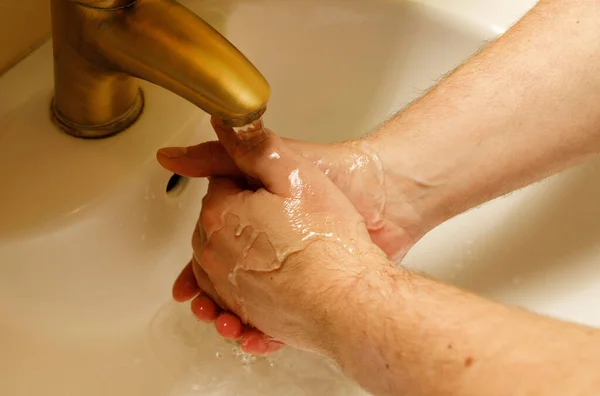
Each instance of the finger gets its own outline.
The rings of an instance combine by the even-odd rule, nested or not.
[[[256,329],[248,329],[242,336],[240,342],[241,347],[244,352],[261,356],[270,354],[280,350],[285,346],[285,344],[268,336]]]
[[[215,321],[219,315],[219,310],[215,302],[210,298],[206,296],[201,294],[192,300],[191,307],[192,312],[197,319],[206,323],[211,323]]]
[[[207,193],[203,200],[199,224],[192,242],[194,246],[201,246],[205,244],[206,238],[202,239],[198,234],[204,233],[210,237],[216,231],[224,227],[224,222],[223,213],[231,204],[232,200],[235,200],[238,194],[242,191],[236,182],[230,179],[229,178],[211,178],[208,187]],[[203,231],[199,230],[200,227]]]
[[[205,256],[203,253],[205,249],[206,234],[202,228],[197,224],[192,237],[192,244],[194,247],[194,254],[191,261],[191,265],[194,277],[196,282],[203,293],[208,295],[218,306],[225,307],[223,300],[220,297],[208,275],[202,266],[199,257]]]
[[[183,176],[190,177],[233,176],[242,176],[242,173],[228,154],[220,142],[216,141],[210,141],[195,146],[185,147],[169,147],[160,149],[157,153],[157,160],[165,169]]]
[[[215,322],[215,326],[218,333],[223,337],[230,340],[236,340],[240,338],[243,333],[244,327],[241,321],[238,317],[231,313],[225,312],[220,315]]]
[[[200,293],[200,288],[195,278],[192,266],[192,262],[190,261],[179,275],[174,283],[172,291],[172,295],[175,301],[179,302],[183,302],[191,299],[196,296]]]
[[[305,158],[289,149],[280,138],[271,131],[265,129],[261,138],[257,138],[247,141],[239,138],[235,131],[213,117],[212,123],[219,140],[238,167],[247,175],[259,180],[271,192],[280,195],[287,195],[290,191],[290,175],[298,171],[299,167],[303,167],[311,164]]]
[[[217,195],[219,200],[224,196],[230,196],[239,193],[242,189],[238,181],[230,178],[220,177],[211,177],[209,183],[207,191],[208,200],[210,200],[212,195]]]
[[[198,262],[194,258],[193,263],[193,271],[197,282],[201,290],[213,300],[218,306],[222,307],[226,306],[224,302],[214,287],[207,274]]]

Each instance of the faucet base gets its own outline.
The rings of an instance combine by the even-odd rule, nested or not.
[[[53,123],[63,131],[72,136],[80,138],[91,139],[99,139],[109,137],[117,134],[125,130],[135,123],[143,111],[144,105],[144,97],[143,92],[140,88],[133,105],[120,117],[107,124],[101,125],[80,125],[70,121],[57,110],[53,99],[51,107],[51,116]]]

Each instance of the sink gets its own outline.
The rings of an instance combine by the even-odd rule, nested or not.
[[[177,179],[156,164],[153,153],[161,146],[190,144],[214,139],[206,114],[166,90],[144,83],[147,106],[141,119],[128,131],[112,138],[95,141],[79,140],[58,132],[48,119],[52,87],[52,52],[47,42],[0,79],[0,234],[0,395],[159,396],[259,394],[314,395],[363,394],[328,362],[289,348],[268,359],[242,355],[235,345],[219,339],[212,328],[194,321],[186,306],[170,302],[170,284],[191,255],[189,242],[206,186],[206,181]],[[442,76],[506,29],[535,1],[477,0],[192,0],[183,2],[232,40],[261,70],[272,85],[273,96],[264,122],[283,136],[320,142],[336,141],[364,135],[422,93]],[[600,297],[600,161],[594,161],[474,209],[436,228],[412,249],[403,264],[494,299],[567,320],[600,326],[600,312],[594,304]]]

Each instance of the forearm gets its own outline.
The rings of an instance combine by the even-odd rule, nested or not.
[[[393,269],[365,275],[362,282],[342,296],[338,296],[329,312],[333,343],[330,356],[335,360],[366,389],[376,395],[472,396],[533,395],[557,396],[570,395],[590,396],[597,395],[600,385],[600,332],[590,328],[564,323],[493,303],[457,289],[399,269]]]
[[[587,159],[600,151],[600,7],[599,1],[546,0],[539,3],[533,11],[501,38],[442,81],[438,86],[386,124],[371,137],[383,161],[387,175],[388,194],[405,197],[423,217],[423,232],[445,220],[467,209],[543,178]]]

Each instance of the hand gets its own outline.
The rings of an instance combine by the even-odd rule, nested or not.
[[[221,306],[229,309],[244,320],[278,339],[304,349],[318,350],[321,330],[327,324],[319,320],[331,299],[324,298],[335,294],[329,289],[356,281],[356,277],[374,262],[381,262],[391,266],[382,251],[371,242],[364,220],[351,203],[320,170],[307,160],[290,149],[270,131],[260,141],[240,142],[232,130],[216,123],[215,128],[224,148],[241,171],[262,183],[265,187],[254,192],[244,188],[244,179],[212,178],[205,199],[200,220],[193,239],[194,251],[192,267],[201,288]],[[187,281],[178,281],[186,297],[195,292],[188,267],[182,275]],[[262,353],[269,352],[264,347]]]
[[[420,237],[422,233],[418,226],[419,218],[409,203],[402,201],[403,194],[393,190],[393,184],[397,183],[397,177],[387,175],[376,152],[372,149],[369,141],[352,141],[336,144],[322,145],[284,139],[286,145],[314,163],[344,192],[363,217],[372,239],[389,255],[395,258],[401,258],[405,253]],[[183,302],[193,298],[191,306],[193,313],[198,319],[209,323],[214,321],[218,332],[227,339],[241,339],[242,349],[249,353],[260,354],[268,353],[281,348],[282,344],[276,343],[253,328],[244,327],[237,317],[227,312],[221,312],[209,296],[203,293],[197,283],[190,263],[179,276],[173,287],[173,295],[176,301]],[[159,151],[157,157],[160,163],[167,169],[179,174],[190,177],[204,177],[217,176],[246,177],[219,141],[215,141],[185,148],[166,148]],[[219,123],[213,123],[216,129],[223,128]],[[207,289],[211,285],[203,285]]]
[[[425,231],[421,226],[421,217],[405,198],[403,193],[396,186],[403,183],[409,184],[397,175],[387,171],[368,137],[364,139],[324,145],[288,139],[283,139],[289,148],[316,164],[321,171],[327,175],[346,196],[364,218],[372,240],[393,260],[400,260]],[[220,142],[213,141],[186,148],[174,147],[161,149],[157,155],[158,162],[165,168],[180,175],[190,177],[209,177],[213,176],[244,177],[242,172]]]

